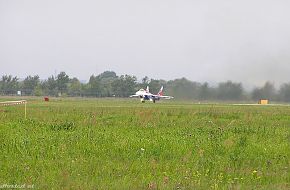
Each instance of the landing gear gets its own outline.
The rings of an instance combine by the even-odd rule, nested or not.
[[[157,100],[153,99],[153,103],[157,102],[155,101]]]
[[[143,98],[140,99],[141,103],[145,103],[145,99]]]

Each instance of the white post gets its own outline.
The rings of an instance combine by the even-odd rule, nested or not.
[[[24,113],[25,115],[24,114],[25,118],[26,120],[27,116],[27,101],[25,100],[21,100],[19,101],[10,101],[0,102],[0,106],[11,106],[20,104],[24,104],[25,108],[25,111],[24,109],[25,113]]]

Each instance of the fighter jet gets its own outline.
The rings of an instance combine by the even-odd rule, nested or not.
[[[143,104],[146,100],[152,101],[154,103],[159,100],[162,99],[171,99],[175,97],[169,96],[164,96],[163,93],[163,85],[161,88],[158,93],[158,94],[155,95],[155,94],[150,93],[149,88],[149,86],[147,86],[146,90],[142,89],[138,90],[135,94],[130,96],[131,98],[136,97],[136,98],[140,98],[140,100]]]

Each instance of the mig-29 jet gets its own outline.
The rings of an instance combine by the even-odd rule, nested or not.
[[[151,93],[150,94],[149,87],[148,85],[146,89],[147,90],[142,89],[138,90],[135,94],[130,96],[131,98],[133,97],[140,98],[140,100],[143,104],[146,100],[152,101],[154,103],[159,100],[162,99],[171,99],[175,97],[169,96],[164,96],[163,93],[163,85],[157,94],[156,95]]]

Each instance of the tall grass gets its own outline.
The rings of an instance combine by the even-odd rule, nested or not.
[[[0,107],[0,184],[33,184],[36,189],[206,189],[290,189],[290,107],[207,105],[181,104],[177,102],[171,102],[152,104],[140,104],[134,101],[120,100],[95,99],[75,100],[64,99],[45,102],[38,100],[31,100],[28,105],[28,120],[22,119],[24,110],[20,107]]]

